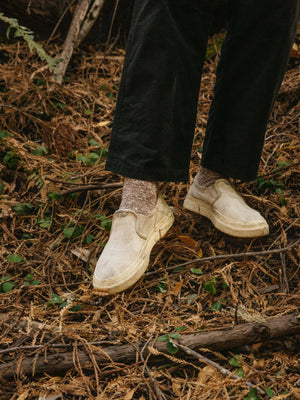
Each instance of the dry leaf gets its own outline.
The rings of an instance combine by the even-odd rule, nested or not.
[[[197,256],[200,258],[204,257],[203,256],[203,252],[201,248],[197,251]]]
[[[197,382],[204,384],[209,380],[212,378],[215,373],[216,372],[214,368],[210,366],[206,366],[198,373]]]
[[[265,361],[264,359],[260,359],[258,360],[254,360],[253,365],[254,368],[258,369],[262,369],[264,367]]]
[[[257,352],[261,347],[263,344],[262,342],[258,342],[260,343],[256,343],[252,345],[252,350],[253,352]]]
[[[136,388],[133,389],[125,395],[124,400],[131,400],[135,392]]]
[[[183,243],[191,247],[195,248],[197,243],[196,242],[195,240],[188,236],[183,235],[179,235],[178,237],[182,243]]]
[[[183,280],[180,280],[172,290],[170,293],[170,294],[174,294],[176,297],[180,292],[183,284]]]

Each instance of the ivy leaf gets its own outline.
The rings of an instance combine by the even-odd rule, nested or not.
[[[170,338],[167,342],[166,348],[169,354],[173,355],[177,353],[178,351],[179,350],[177,345],[173,343],[173,342]]]
[[[55,294],[52,294],[51,299],[50,297],[50,302],[53,304],[60,304],[64,301],[62,299],[59,295]]]
[[[168,288],[167,283],[163,282],[158,282],[157,287],[160,293],[166,293],[168,292]]]
[[[46,147],[44,146],[39,146],[31,152],[33,153],[31,154],[39,156],[44,156],[48,154],[48,151]]]
[[[75,312],[80,311],[82,308],[82,304],[77,304],[79,305],[72,306],[70,309],[70,311]]]
[[[166,334],[162,335],[161,335],[157,338],[157,342],[163,342],[168,340],[169,338],[170,337]]]
[[[269,388],[266,388],[265,390],[266,394],[270,397],[273,397],[274,396],[274,392]]]
[[[15,206],[14,209],[19,217],[20,216],[26,215],[31,213],[33,209],[33,206],[31,204],[27,203],[20,203]]]
[[[211,306],[211,310],[214,310],[221,311],[222,307],[223,306],[221,302],[218,301],[216,302]]]
[[[255,388],[251,388],[248,393],[247,396],[245,396],[243,400],[260,400],[260,397],[258,396],[257,389]]]
[[[200,276],[198,275],[203,275],[203,271],[197,268],[191,268],[191,272],[194,274]]]
[[[239,361],[239,356],[235,357],[234,357],[230,359],[229,364],[232,366],[241,368],[242,366],[242,364],[240,360]]]
[[[7,261],[10,263],[20,263],[26,261],[26,259],[21,256],[17,254],[12,254],[7,257]]]
[[[46,217],[42,219],[38,219],[37,224],[42,228],[43,228],[47,229],[51,227],[52,221],[50,216],[46,216]]]
[[[216,289],[213,281],[207,281],[203,286],[203,288],[207,291],[208,291],[213,295],[217,294],[217,290]]]
[[[168,333],[169,338],[176,339],[180,338],[182,335],[178,333],[170,333],[169,335]]]
[[[245,375],[245,370],[244,372],[243,368],[239,368],[235,373],[235,375],[239,376],[240,377],[244,377]]]
[[[3,292],[8,292],[12,290],[15,285],[15,283],[11,281],[7,282],[5,282],[2,284],[2,288]]]

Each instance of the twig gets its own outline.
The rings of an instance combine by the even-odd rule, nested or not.
[[[166,270],[172,270],[180,267],[184,267],[199,262],[210,261],[214,261],[218,260],[238,258],[245,257],[253,257],[271,254],[279,254],[290,250],[294,247],[298,245],[300,243],[300,239],[298,239],[298,240],[285,247],[277,249],[270,250],[266,250],[254,252],[250,252],[238,253],[223,255],[219,255],[207,257],[194,259],[174,266],[167,267]],[[149,276],[157,273],[157,271],[155,271],[144,274],[144,276]]]
[[[283,281],[282,288],[287,293],[285,294],[289,294],[289,285],[287,276],[286,265],[286,261],[285,254],[281,253],[280,255],[282,268],[283,277]]]
[[[106,44],[106,48],[105,53],[107,53],[107,50],[109,42],[111,38],[112,29],[114,22],[117,10],[119,4],[119,0],[116,0],[116,1],[113,14],[110,25],[108,35]]]
[[[112,189],[113,188],[121,188],[123,185],[123,183],[109,183],[105,184],[97,184],[89,185],[79,186],[65,190],[59,194],[63,196],[73,193],[78,192],[84,192],[92,190]]]
[[[300,163],[300,162],[296,162],[291,164],[290,164],[284,167],[278,168],[274,170],[269,173],[263,174],[258,176],[257,178],[263,178],[268,177],[274,175],[278,173],[282,173],[286,171],[287,170],[299,165]]]
[[[187,354],[192,356],[201,361],[202,361],[216,369],[224,375],[232,377],[233,379],[237,379],[239,380],[242,378],[237,375],[233,373],[229,370],[221,366],[215,362],[211,360],[197,352],[191,349],[187,346],[182,345],[176,342],[176,345],[181,349]],[[251,388],[255,387],[258,391],[259,393],[263,394],[265,393],[261,388],[254,385],[251,382],[245,381],[244,384]]]
[[[143,354],[151,339],[149,339],[145,344],[140,352],[139,350],[138,352],[142,361],[144,365],[144,368],[152,383],[154,387],[155,392],[158,400],[167,400],[166,398],[160,389],[158,384],[154,377],[152,375],[143,356]]]
[[[57,30],[63,19],[68,11],[73,5],[75,1],[76,0],[72,0],[67,6],[63,12],[62,13],[53,30],[47,41],[47,46],[55,34]]]

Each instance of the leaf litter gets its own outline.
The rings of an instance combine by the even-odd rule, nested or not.
[[[81,51],[76,53],[63,86],[52,83],[50,73],[24,45],[17,43],[0,46],[0,169],[1,280],[0,285],[0,366],[14,360],[16,372],[14,379],[1,379],[0,399],[159,399],[155,386],[167,399],[239,399],[280,398],[299,399],[299,337],[294,337],[252,345],[226,352],[202,350],[208,358],[243,377],[239,380],[230,379],[211,367],[196,361],[186,361],[184,355],[177,353],[176,338],[200,330],[208,331],[230,328],[236,324],[299,312],[299,245],[284,253],[255,257],[201,261],[204,257],[259,251],[285,247],[299,238],[299,143],[300,91],[299,58],[291,59],[266,132],[266,138],[258,180],[248,183],[235,182],[249,204],[266,216],[270,225],[269,237],[248,240],[230,237],[219,232],[205,218],[190,214],[181,207],[189,183],[164,183],[163,192],[175,215],[175,223],[166,236],[153,249],[149,269],[143,278],[125,293],[103,298],[91,285],[92,275],[97,259],[108,238],[113,213],[121,199],[120,178],[104,169],[125,51],[116,49],[110,53]],[[159,337],[167,341],[171,354],[159,361],[151,355],[142,363],[138,356],[135,363],[98,365],[91,352],[94,347],[142,342]],[[218,59],[217,55],[205,63],[199,102],[199,109],[191,159],[191,178],[197,172]],[[61,374],[52,364],[47,372],[27,377],[20,370],[20,362],[25,356],[45,357],[66,352],[73,353],[74,366]],[[81,365],[76,357],[79,348],[90,354],[89,361]],[[200,261],[188,268],[169,268],[196,258]],[[245,380],[265,390],[265,395],[245,385]],[[107,185],[105,189],[80,190],[91,185]],[[61,195],[73,187],[80,191]],[[54,45],[49,52],[58,52]],[[150,376],[146,371],[147,362]]]

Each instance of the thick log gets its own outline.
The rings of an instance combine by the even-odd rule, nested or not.
[[[207,348],[215,350],[225,350],[269,340],[300,334],[300,314],[292,314],[268,319],[263,323],[250,323],[238,325],[230,329],[205,332],[199,332],[182,336],[178,341],[179,344],[186,346],[192,349],[197,348]],[[137,356],[136,352],[144,347],[145,343],[135,343],[134,346],[128,345],[103,347],[100,351],[92,350],[93,355],[99,365],[113,362],[120,363],[127,363],[134,362]],[[53,374],[60,374],[73,367],[73,353],[70,351],[64,353],[48,354],[45,362],[44,352],[38,359],[35,364],[35,373],[40,374],[45,372]],[[0,365],[0,378],[12,378],[16,373],[16,366],[17,362],[11,362]],[[34,357],[24,357],[20,363],[20,370],[27,375],[33,375],[33,369]],[[81,365],[91,360],[86,351],[78,350],[78,359]],[[166,353],[166,342],[157,342],[152,346],[160,352]],[[145,359],[149,352],[153,353],[147,346],[144,352]]]

